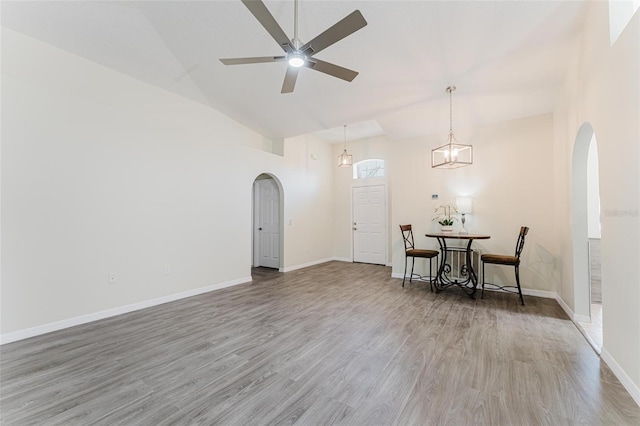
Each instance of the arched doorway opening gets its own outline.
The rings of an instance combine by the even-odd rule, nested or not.
[[[590,123],[584,123],[580,128],[577,134],[574,146],[572,165],[572,207],[573,241],[574,308],[576,320],[582,328],[587,338],[597,351],[602,348],[602,316],[601,281],[599,272],[600,220],[599,179],[597,151],[597,144],[594,130]]]
[[[252,188],[252,267],[263,269],[267,268],[275,272],[283,270],[284,239],[283,217],[284,207],[284,198],[281,181],[275,176],[264,172],[255,178]]]

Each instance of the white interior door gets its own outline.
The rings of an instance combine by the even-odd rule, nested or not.
[[[386,202],[385,189],[384,185],[378,185],[374,186],[358,187],[353,188],[353,231],[354,253],[354,261],[358,262],[378,264],[386,265]]]
[[[256,180],[255,193],[255,203],[256,209],[255,214],[254,245],[254,266],[261,266],[273,268],[279,268],[280,264],[279,254],[280,250],[280,225],[279,220],[280,198],[279,189],[276,183],[273,179]]]

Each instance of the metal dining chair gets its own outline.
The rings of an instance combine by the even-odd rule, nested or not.
[[[416,249],[415,247],[412,229],[412,225],[408,224],[409,225],[400,225],[405,247],[405,267],[402,286],[404,287],[406,277],[408,258],[412,258],[412,265],[410,279],[410,283],[412,280],[415,262],[415,258],[424,258],[429,259],[429,278],[431,292],[433,289],[433,280],[434,278],[432,272],[432,260],[436,257],[436,265],[439,252],[435,250],[423,249]]]
[[[486,279],[485,272],[485,263],[499,265],[514,266],[515,270],[515,277],[517,286],[504,285],[504,286],[492,283],[486,283],[500,290],[513,293],[517,293],[513,289],[517,289],[520,299],[522,305],[525,305],[521,288],[519,274],[520,257],[524,246],[526,236],[529,228],[522,225],[518,238],[514,255],[486,254],[481,255],[482,269],[482,294],[481,296],[483,299]]]

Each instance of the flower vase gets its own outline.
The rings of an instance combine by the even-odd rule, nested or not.
[[[451,232],[453,231],[453,227],[452,225],[444,226],[445,225],[441,226],[441,231],[444,232]]]

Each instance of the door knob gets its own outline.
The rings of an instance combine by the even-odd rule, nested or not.
[[[355,227],[353,227],[353,230],[357,230],[357,228]]]
[[[258,230],[261,231],[262,229],[262,227],[259,227]]]

